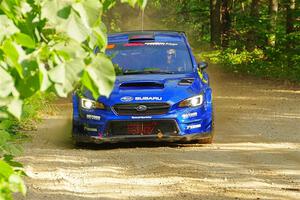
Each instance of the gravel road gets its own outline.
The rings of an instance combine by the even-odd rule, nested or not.
[[[224,72],[216,66],[211,65],[209,69],[214,96],[215,116],[215,139],[213,145],[185,144],[128,144],[97,146],[92,146],[87,149],[77,149],[72,144],[70,135],[71,125],[71,104],[67,101],[60,101],[57,105],[60,110],[59,115],[46,118],[39,126],[37,132],[32,134],[32,140],[25,145],[25,153],[17,159],[25,164],[27,186],[29,191],[26,198],[16,195],[16,199],[52,200],[137,199],[141,200],[160,199],[168,200],[187,199],[207,199],[211,200],[238,199],[300,199],[300,87],[288,85],[278,81],[271,81],[249,78]]]

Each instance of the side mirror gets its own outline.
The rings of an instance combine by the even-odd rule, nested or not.
[[[204,70],[205,69],[208,67],[208,63],[206,62],[200,62],[199,64],[198,62],[198,67],[200,70]]]

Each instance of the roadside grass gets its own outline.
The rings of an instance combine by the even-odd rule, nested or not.
[[[251,52],[245,50],[239,51],[236,49],[229,49],[223,50],[211,50],[203,52],[199,55],[200,59],[216,64],[220,64],[227,72],[249,75],[257,77],[290,82],[300,83],[300,76],[299,55],[292,55],[288,58],[279,53],[277,54],[273,52],[266,52],[260,49],[256,49]]]

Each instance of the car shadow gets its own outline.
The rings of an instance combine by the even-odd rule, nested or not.
[[[159,142],[146,141],[142,142],[123,142],[113,143],[93,144],[83,144],[77,145],[74,147],[78,149],[97,150],[104,150],[123,149],[143,148],[154,148],[165,147],[172,148],[191,147],[195,147],[195,146],[199,147],[204,146],[204,144],[200,144],[196,142],[191,141],[189,142]]]

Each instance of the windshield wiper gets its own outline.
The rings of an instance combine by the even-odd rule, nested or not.
[[[174,74],[174,72],[167,71],[151,70],[142,71],[130,70],[126,70],[122,73],[125,75],[136,74]]]

